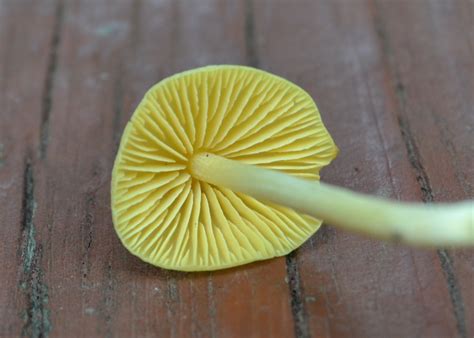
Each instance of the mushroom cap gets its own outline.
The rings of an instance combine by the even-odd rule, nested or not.
[[[125,128],[113,169],[111,193],[113,222],[116,231],[124,246],[133,254],[152,265],[175,270],[192,271],[213,270],[231,267],[287,254],[299,246],[320,227],[322,221],[287,208],[257,200],[244,194],[200,181],[191,176],[188,166],[193,154],[208,152],[231,159],[311,180],[319,180],[319,171],[337,155],[338,150],[323,123],[314,101],[303,89],[280,77],[249,67],[225,65],[204,67],[183,72],[167,78],[155,85],[148,91]]]

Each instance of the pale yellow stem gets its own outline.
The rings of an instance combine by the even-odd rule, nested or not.
[[[301,212],[321,219],[330,224],[349,230],[384,239],[389,239],[419,245],[440,247],[455,246],[474,246],[474,201],[466,201],[450,204],[403,203],[365,195],[327,184],[300,179],[276,171],[264,169],[207,153],[194,155],[189,167],[192,175],[197,179],[249,195],[260,200],[268,201],[295,209]]]

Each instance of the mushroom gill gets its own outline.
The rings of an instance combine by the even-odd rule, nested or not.
[[[220,269],[287,254],[299,246],[319,228],[321,221],[283,206],[263,201],[218,185],[208,184],[192,174],[190,167],[194,158],[206,153],[313,181],[319,180],[319,171],[335,157],[338,150],[323,124],[315,103],[305,91],[284,79],[260,70],[241,66],[209,66],[177,74],[158,83],[148,91],[134,113],[124,132],[114,166],[112,177],[112,212],[115,229],[125,247],[133,254],[154,265],[170,269],[192,271]]]

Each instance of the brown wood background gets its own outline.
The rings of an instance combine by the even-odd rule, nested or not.
[[[158,1],[99,0],[0,0],[0,261],[0,336],[14,337],[308,337],[474,337],[474,250],[423,250],[379,242],[342,232],[327,225],[301,248],[287,257],[213,273],[180,273],[164,271],[143,263],[123,249],[112,228],[109,200],[110,173],[123,126],[148,87],[174,72],[209,64],[245,64],[271,71],[299,84],[316,99],[325,122],[341,150],[338,159],[321,174],[323,180],[359,191],[405,200],[448,201],[473,198],[474,170],[474,0],[327,0],[323,1],[231,0]]]

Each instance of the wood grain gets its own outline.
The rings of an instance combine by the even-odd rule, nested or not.
[[[422,250],[379,242],[345,233],[326,225],[311,240],[290,256],[213,273],[180,273],[161,270],[145,264],[125,250],[114,233],[110,212],[110,175],[121,132],[144,93],[152,84],[179,71],[209,64],[246,64],[272,71],[302,86],[316,99],[324,121],[341,150],[338,159],[321,174],[323,180],[360,191],[398,199],[431,202],[473,198],[473,138],[474,6],[471,0],[427,1],[338,0],[334,1],[231,0],[175,1],[170,0],[64,1],[0,0],[0,239],[4,242],[0,249],[0,336],[66,337],[471,337],[474,333],[474,262],[472,250]]]

